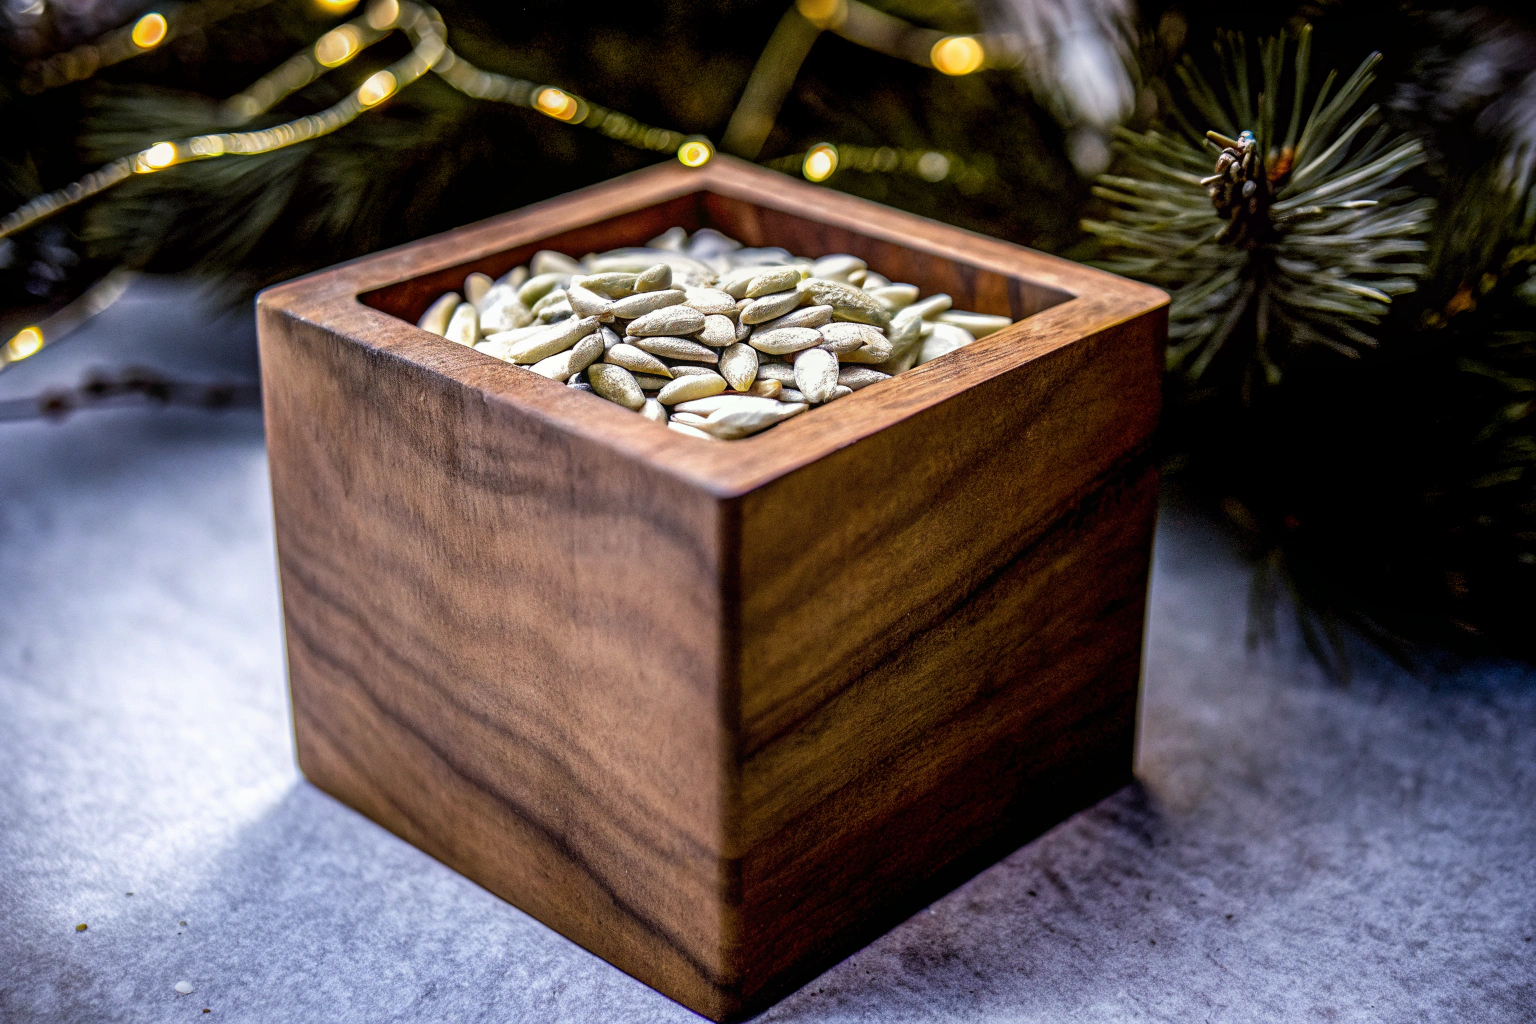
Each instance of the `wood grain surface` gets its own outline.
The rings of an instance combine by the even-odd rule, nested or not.
[[[1157,415],[1166,297],[1156,290],[718,157],[700,171],[663,166],[270,289],[258,301],[263,380],[299,764],[314,783],[646,983],[716,1020],[755,1011],[1021,841],[1128,781],[1156,481],[1147,450]],[[639,243],[672,225],[715,226],[746,241],[814,256],[853,251],[887,276],[953,294],[959,307],[1024,317],[1007,331],[741,442],[688,439],[612,405],[418,330],[409,321],[471,269],[500,274],[543,247],[573,254]]]

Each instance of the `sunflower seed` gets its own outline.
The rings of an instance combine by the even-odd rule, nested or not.
[[[794,362],[796,387],[812,404],[824,402],[831,398],[836,387],[839,368],[837,357],[823,348],[810,348],[798,353]]]
[[[827,400],[830,401],[845,397],[853,393],[853,389],[843,385],[837,385],[833,390],[832,396]]]
[[[915,317],[927,319],[931,319],[952,306],[952,299],[947,293],[937,293],[926,298],[916,301],[900,310],[902,317]]]
[[[705,315],[703,328],[697,337],[700,343],[713,347],[722,348],[733,344],[736,340],[737,325],[724,315],[716,314]]]
[[[813,305],[799,308],[783,315],[757,325],[754,329],[760,332],[789,327],[818,328],[832,322],[833,308],[829,305]]]
[[[535,315],[552,306],[567,302],[568,294],[565,287],[560,287],[550,291],[534,303],[530,308]]]
[[[636,380],[645,391],[658,391],[674,379],[641,373],[634,373]]]
[[[649,248],[680,252],[684,251],[688,236],[687,230],[679,226],[673,226],[655,238],[646,243]]]
[[[719,372],[735,391],[747,391],[752,387],[758,371],[759,361],[757,351],[749,345],[735,342],[721,353],[719,364]]]
[[[679,423],[669,422],[667,428],[684,435],[709,440],[714,440],[714,436],[694,427]]]
[[[582,316],[614,317],[613,302],[607,298],[578,284],[574,281],[566,287],[567,300],[575,313]]]
[[[527,279],[529,275],[528,269],[525,265],[513,268],[496,281],[496,284],[508,287],[515,293]]]
[[[812,303],[830,305],[834,311],[834,318],[885,327],[891,320],[891,314],[876,298],[849,284],[812,277],[803,282],[798,288]]]
[[[613,302],[613,312],[616,316],[628,319],[633,319],[666,307],[683,303],[685,293],[679,289],[664,289],[659,291],[641,292]]]
[[[574,311],[568,301],[561,301],[547,306],[535,316],[538,321],[546,323],[553,323],[565,320],[575,315]]]
[[[639,410],[643,408],[646,398],[638,383],[629,371],[621,367],[606,363],[595,363],[587,368],[587,375],[590,383],[596,393],[604,398],[633,410]]]
[[[645,373],[670,380],[674,375],[659,358],[630,344],[620,343],[607,350],[603,358],[605,362],[623,367],[634,373]]]
[[[443,335],[447,339],[463,345],[473,346],[480,339],[477,310],[470,302],[461,302],[455,309]]]
[[[651,292],[668,289],[672,286],[673,274],[672,267],[665,263],[659,263],[648,267],[637,274],[634,290],[637,293]]]
[[[781,316],[796,308],[801,303],[801,296],[799,292],[792,290],[757,298],[753,298],[741,309],[740,318],[743,324],[758,324]]]
[[[697,375],[718,372],[706,366],[695,365],[686,363],[674,362],[669,367],[674,378],[692,375]]]
[[[1009,317],[950,309],[940,313],[933,318],[936,322],[946,324],[966,330],[978,339],[1012,325],[1013,321]]]
[[[727,387],[725,379],[718,374],[686,376],[672,381],[662,388],[656,399],[664,405],[673,405],[686,401],[710,397],[724,392]]]
[[[686,303],[705,315],[724,313],[735,308],[736,299],[725,292],[712,288],[694,288],[685,289]]]
[[[710,413],[703,429],[717,438],[732,439],[748,436],[805,411],[808,407],[803,404],[791,404],[774,402],[774,409],[758,408],[737,409],[723,408]]]
[[[611,327],[606,324],[600,327],[599,331],[604,343],[605,351],[622,342],[621,336],[614,332]]]
[[[488,274],[473,272],[466,276],[463,285],[463,292],[465,300],[476,306],[478,310],[486,293],[493,287],[495,282]]]
[[[507,348],[509,359],[520,364],[532,364],[572,347],[577,341],[599,329],[598,319],[589,317],[577,319],[573,318],[551,326],[518,340]]]
[[[821,344],[822,336],[819,330],[810,328],[789,327],[765,332],[754,331],[748,342],[754,349],[776,355],[795,352]]]
[[[418,321],[417,326],[421,329],[440,336],[445,334],[452,316],[462,301],[461,296],[456,292],[448,292],[431,304]]]
[[[669,305],[637,317],[627,325],[626,333],[631,336],[647,337],[658,336],[682,336],[697,334],[704,327],[704,315],[685,305]]]
[[[532,371],[551,379],[565,381],[587,368],[603,354],[601,337],[594,332],[582,338],[570,349],[539,361],[530,367]]]
[[[923,341],[917,363],[921,365],[972,343],[977,339],[964,329],[944,323],[934,323],[929,337]]]
[[[757,298],[794,289],[802,278],[798,268],[783,267],[763,271],[754,277],[747,283],[743,296],[749,298]]]
[[[759,380],[767,379],[775,380],[787,385],[794,383],[794,373],[792,365],[780,362],[768,362],[760,360],[756,375]]]
[[[668,420],[667,410],[655,398],[647,398],[639,412],[644,418],[660,424],[665,424]]]
[[[819,346],[839,356],[853,352],[867,345],[884,346],[887,352],[885,358],[889,357],[890,344],[883,332],[877,328],[864,324],[847,322],[825,324],[820,330],[823,340]]]
[[[560,287],[567,283],[570,275],[546,273],[530,277],[518,288],[517,297],[522,303],[531,307],[550,292]]]
[[[812,276],[824,279],[846,281],[848,274],[868,268],[866,262],[855,256],[844,254],[827,255],[812,264]]]
[[[856,391],[879,381],[889,379],[891,375],[866,366],[842,366],[839,371],[838,378],[838,384]]]
[[[496,284],[485,296],[480,317],[480,326],[483,334],[487,335],[531,325],[535,318],[533,312],[517,298],[516,291],[507,285]]]
[[[707,417],[702,415],[691,413],[673,413],[670,417],[668,422],[678,423],[695,427],[702,427],[707,421]]]
[[[718,354],[716,350],[689,339],[663,335],[659,336],[631,337],[629,340],[634,346],[652,354],[680,360],[710,364],[718,363]]]
[[[560,274],[567,275],[584,273],[584,269],[578,261],[561,253],[550,250],[542,250],[535,253],[529,263],[530,273],[536,276],[543,274]]]
[[[905,284],[891,284],[876,288],[866,288],[867,292],[875,297],[894,312],[908,306],[918,300],[919,290],[915,285]]]
[[[708,415],[719,409],[728,409],[777,408],[781,403],[767,399],[743,395],[722,394],[711,397],[680,403],[674,408],[674,412],[687,412]]]
[[[768,379],[756,381],[747,393],[753,396],[769,398],[777,398],[783,392],[783,386],[780,381]]]
[[[633,273],[617,272],[589,275],[582,280],[582,286],[610,299],[624,298],[634,293],[638,275]]]
[[[781,386],[781,390],[778,397],[780,401],[796,403],[808,403],[806,396],[796,389]]]
[[[867,270],[859,283],[861,288],[867,292],[871,292],[877,289],[885,287],[892,283],[882,275],[872,271]]]

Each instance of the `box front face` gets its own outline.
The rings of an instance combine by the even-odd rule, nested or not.
[[[1155,478],[1145,453],[1158,402],[1161,314],[1156,293],[1073,265],[728,163],[712,178],[660,168],[511,216],[361,261],[269,293],[262,310],[263,368],[300,763],[315,782],[620,967],[708,1016],[730,1015],[783,988],[884,923],[920,890],[1011,836],[1055,820],[1127,778]],[[1014,327],[740,442],[696,440],[406,324],[471,270],[499,275],[545,247],[572,255],[643,242],[671,226],[718,228],[751,246],[779,245],[800,256],[850,251],[887,276],[953,295],[956,307],[1023,318]]]

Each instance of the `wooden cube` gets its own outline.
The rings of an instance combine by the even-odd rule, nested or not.
[[[695,171],[670,163],[274,287],[257,300],[264,398],[299,765],[313,783],[645,983],[712,1019],[761,1009],[1026,839],[1129,782],[1156,483],[1150,443],[1159,408],[1167,296],[1152,288],[721,157]],[[472,270],[499,276],[545,247],[576,255],[639,243],[678,223],[809,256],[852,252],[888,278],[951,294],[957,308],[1012,315],[1015,326],[747,439],[727,442],[686,437],[610,403],[417,329],[416,317]]]

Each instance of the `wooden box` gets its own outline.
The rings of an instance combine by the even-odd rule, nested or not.
[[[313,783],[637,978],[711,1019],[737,1017],[765,1006],[1031,836],[1129,782],[1156,483],[1149,443],[1158,417],[1166,296],[1155,289],[720,157],[698,171],[670,163],[281,285],[258,299],[262,374],[298,761]],[[577,255],[646,241],[671,225],[714,226],[750,245],[781,245],[797,255],[856,254],[889,278],[952,294],[956,307],[1011,315],[1021,321],[964,349],[737,442],[701,441],[414,327],[426,304],[476,270],[499,276],[543,247]]]

